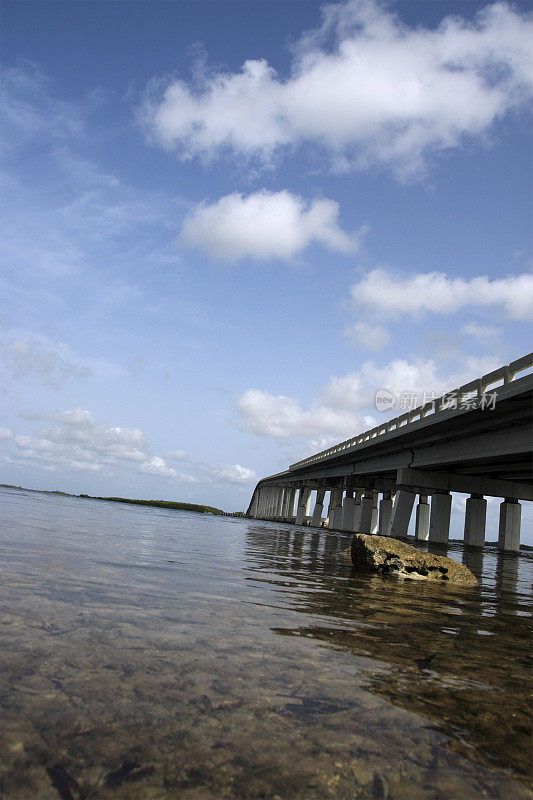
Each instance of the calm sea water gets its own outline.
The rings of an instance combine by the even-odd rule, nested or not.
[[[480,578],[480,588],[456,590],[358,575],[351,568],[348,536],[290,526],[6,490],[1,490],[3,578],[1,677],[3,792],[5,798],[300,798],[531,798],[529,671],[532,556],[500,556],[492,547],[476,553],[451,544],[447,554],[466,563]]]

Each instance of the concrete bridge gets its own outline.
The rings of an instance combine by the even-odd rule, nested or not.
[[[533,501],[533,467],[532,458],[533,428],[533,357],[532,353],[367,431],[296,463],[283,472],[262,479],[256,486],[247,513],[249,517],[338,530],[406,537],[416,498],[415,538],[444,543],[448,541],[453,492],[470,494],[465,505],[464,544],[484,546],[487,496],[501,497],[498,544],[502,550],[518,551],[520,542],[521,500]],[[326,493],[329,497],[327,517],[324,513]]]

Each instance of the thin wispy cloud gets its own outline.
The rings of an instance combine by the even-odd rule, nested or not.
[[[4,153],[11,155],[20,150],[35,138],[44,138],[49,141],[61,141],[80,136],[83,132],[88,109],[87,104],[69,102],[62,97],[60,88],[54,80],[43,72],[37,65],[25,59],[21,59],[18,65],[3,69],[0,96],[0,103],[2,126],[2,142]]]
[[[388,330],[385,326],[360,320],[344,330],[343,334],[347,342],[351,345],[358,348],[363,348],[375,352],[379,352],[389,343],[391,336]]]
[[[32,381],[57,391],[69,382],[85,382],[92,378],[107,379],[120,377],[125,374],[124,368],[104,358],[98,357],[85,358],[78,354],[64,342],[37,332],[6,327],[0,334],[0,368],[15,381]]]

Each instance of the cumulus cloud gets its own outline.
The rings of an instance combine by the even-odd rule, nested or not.
[[[244,484],[252,482],[256,479],[256,474],[254,470],[242,466],[238,464],[232,465],[205,465],[204,471],[210,478],[216,482],[239,484]]]
[[[35,419],[45,420],[46,424],[33,436],[22,434],[14,436],[14,442],[19,458],[39,465],[44,469],[49,467],[112,474],[113,469],[132,470],[162,478],[187,481],[189,476],[179,474],[161,458],[151,454],[143,431],[135,427],[111,426],[96,419],[90,411],[80,406],[57,414],[34,415]]]
[[[354,346],[362,347],[375,352],[382,350],[390,341],[390,335],[388,329],[381,325],[378,325],[363,321],[359,321],[345,329],[344,335],[348,342]]]
[[[175,469],[168,467],[162,458],[155,456],[142,464],[141,471],[148,474],[166,478],[178,478],[177,473]]]
[[[338,411],[317,402],[310,410],[303,410],[296,399],[282,395],[277,396],[261,390],[250,389],[240,397],[237,407],[243,427],[248,430],[259,435],[264,435],[280,439],[288,439],[294,437],[315,437],[321,434],[334,434],[340,437],[349,434],[359,422],[358,418],[344,411]]]
[[[341,376],[332,376],[322,393],[322,401],[331,408],[356,411],[373,406],[376,391],[382,387],[398,396],[402,391],[427,392],[441,392],[451,388],[448,384],[449,376],[443,375],[432,359],[410,361],[403,359],[394,359],[388,364],[380,366],[371,361],[363,363],[360,369]]]
[[[125,428],[107,425],[95,419],[91,412],[79,407],[55,415],[53,424],[43,426],[37,436],[19,435],[15,436],[15,443],[23,458],[36,461],[52,461],[72,468],[99,471],[122,462],[133,462],[139,464],[147,459],[147,448],[143,431],[137,428]]]
[[[239,399],[237,406],[241,426],[253,433],[288,442],[307,439],[306,453],[316,452],[332,444],[374,427],[379,416],[375,406],[375,394],[378,389],[387,389],[399,400],[403,392],[416,397],[420,405],[424,396],[435,397],[495,368],[498,364],[490,357],[480,358],[469,356],[461,359],[461,367],[444,368],[432,359],[395,359],[387,364],[379,365],[372,361],[364,362],[359,369],[340,376],[332,376],[317,399],[311,403],[309,409],[303,409],[296,398],[275,395],[256,389],[247,390]],[[389,415],[400,413],[398,408]],[[298,444],[299,452],[304,452]]]
[[[533,274],[524,274],[492,279],[486,276],[475,277],[470,279],[448,277],[445,273],[435,272],[420,273],[412,275],[396,275],[382,267],[371,271],[351,288],[352,304],[358,309],[397,316],[430,313],[445,315],[454,313],[468,307],[500,307],[511,319],[530,320],[533,314]]]
[[[40,415],[36,414],[24,415],[28,419],[44,423],[36,435],[14,434],[7,428],[0,428],[0,439],[10,440],[12,454],[5,457],[10,461],[30,463],[44,470],[68,471],[73,470],[112,476],[119,470],[122,477],[131,471],[176,484],[187,483],[211,482],[217,485],[250,483],[256,476],[253,470],[238,464],[229,465],[211,464],[199,461],[189,461],[187,472],[180,472],[168,464],[167,460],[181,461],[188,460],[188,454],[183,450],[170,451],[164,458],[153,453],[142,430],[135,427],[112,426],[96,419],[90,411],[80,406],[60,413]]]
[[[356,252],[358,245],[357,236],[346,234],[338,225],[339,207],[335,201],[327,199],[316,199],[307,204],[302,198],[287,191],[271,192],[263,190],[246,196],[236,193],[225,196],[213,204],[202,203],[185,218],[179,239],[181,246],[200,249],[214,259],[234,261],[249,257],[259,259],[292,259],[314,241],[331,250],[344,253]]]
[[[530,44],[533,37],[532,16],[500,1],[481,10],[472,23],[457,16],[445,18],[436,29],[408,27],[379,0],[353,0],[347,3],[325,6],[322,27],[305,35],[296,48],[289,77],[283,78],[263,59],[248,59],[238,72],[209,71],[205,66],[190,83],[174,78],[150,85],[139,113],[151,139],[168,149],[176,149],[182,157],[214,157],[231,152],[269,162],[278,150],[311,143],[330,152],[338,166],[387,165],[404,174],[420,169],[429,153],[461,145],[466,137],[480,137],[504,114],[529,102],[533,92],[533,61]]]

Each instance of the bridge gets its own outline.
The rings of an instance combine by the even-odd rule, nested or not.
[[[518,552],[520,544],[521,502],[533,500],[533,373],[533,352],[515,361],[354,437],[291,465],[287,470],[260,480],[255,488],[247,513],[248,517],[351,532],[406,537],[416,499],[415,539],[444,543],[448,541],[453,492],[467,494],[464,527],[464,544],[481,547],[485,541],[487,497],[501,497],[498,544],[502,550]],[[329,496],[327,517],[323,516],[327,492]]]

